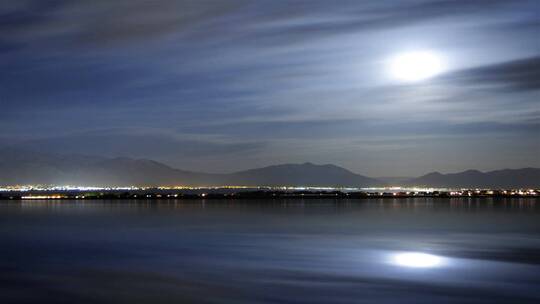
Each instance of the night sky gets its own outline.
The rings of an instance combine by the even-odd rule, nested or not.
[[[0,146],[16,146],[40,151],[154,159],[178,168],[214,172],[226,172],[274,164],[296,162],[332,163],[369,176],[414,176],[432,171],[453,172],[468,169],[486,170],[540,166],[540,1],[177,1],[163,0],[73,1],[0,1]],[[434,55],[440,65],[438,71],[425,79],[412,81],[395,76],[395,59],[410,53]]]

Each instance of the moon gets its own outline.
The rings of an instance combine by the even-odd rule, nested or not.
[[[429,268],[438,267],[443,264],[443,259],[438,256],[424,253],[416,252],[407,252],[403,253],[395,254],[393,264],[404,267],[425,268]]]
[[[426,80],[435,76],[443,72],[444,66],[441,58],[437,53],[429,51],[417,51],[415,52],[411,52],[399,54],[392,58],[389,63],[389,68],[391,76],[395,79],[406,82],[417,82]]]

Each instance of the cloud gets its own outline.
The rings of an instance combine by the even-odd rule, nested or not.
[[[100,1],[65,1],[61,0],[49,1],[32,0],[34,1],[23,1],[17,5],[9,3],[0,5],[0,32],[4,38],[23,41],[41,38],[51,39],[62,39],[65,44],[99,45],[104,46],[124,42],[153,38],[194,27],[203,22],[212,20],[228,13],[239,5],[242,1],[208,1],[186,0],[179,1],[171,0],[152,1],[140,0]]]
[[[163,0],[73,1],[57,0],[51,1],[29,0],[17,4],[9,3],[0,4],[0,32],[6,41],[27,43],[36,39],[75,46],[114,46],[120,43],[150,40],[170,34],[184,35],[191,41],[208,39],[219,40],[225,37],[243,39],[252,36],[255,40],[247,42],[290,42],[356,31],[362,31],[402,27],[432,20],[450,17],[475,16],[503,8],[508,5],[508,1],[499,0],[483,1],[454,1],[450,0],[420,1],[402,3],[388,2],[373,3],[352,1],[340,5],[327,1],[268,2],[235,0],[222,1],[184,0]]]
[[[226,1],[120,0],[114,1],[22,0],[0,2],[0,128],[12,138],[44,137],[42,148],[171,160],[177,159],[178,165],[214,169],[220,162],[225,169],[292,160],[291,143],[298,146],[297,161],[306,161],[306,153],[312,153],[325,163],[340,159],[327,143],[332,139],[341,140],[335,149],[346,151],[342,144],[364,136],[455,135],[464,139],[468,134],[497,135],[502,134],[529,135],[538,130],[536,105],[538,84],[538,57],[458,71],[421,84],[403,85],[392,82],[385,74],[384,60],[392,55],[415,47],[434,49],[446,55],[455,66],[468,67],[478,64],[478,54],[485,63],[528,57],[538,46],[535,32],[538,22],[534,13],[539,1],[452,1],[448,0],[380,1],[265,1]],[[108,137],[101,134],[82,134],[97,128],[155,128],[161,130],[176,130],[177,134],[158,131],[148,135],[139,131],[112,132]],[[522,94],[503,94],[493,88]],[[81,133],[61,138],[73,130]],[[361,153],[348,152],[351,159]],[[383,142],[376,147],[392,147]]]
[[[300,10],[297,6],[295,10],[265,15],[274,24],[285,24],[281,27],[268,27],[267,32],[262,32],[263,38],[274,38],[278,40],[288,41],[301,40],[309,38],[322,37],[333,34],[338,34],[395,28],[412,25],[431,20],[452,17],[475,16],[499,9],[509,2],[500,0],[488,1],[470,1],[439,0],[435,1],[422,1],[399,3],[391,2],[381,2],[375,5],[364,2],[349,2],[350,5],[337,6],[329,2],[316,2],[309,10],[306,6]]]
[[[483,86],[500,90],[509,91],[521,91],[536,90],[540,89],[540,56],[500,63],[458,71],[440,78],[444,81],[454,81],[467,86]]]
[[[220,156],[226,157],[227,155],[236,154],[254,153],[264,147],[264,142],[240,141],[228,141],[183,135],[177,135],[164,131],[160,132],[156,130],[150,131],[138,129],[121,129],[119,130],[103,130],[79,133],[58,137],[51,137],[35,139],[30,139],[24,142],[19,142],[16,146],[28,149],[56,153],[62,153],[83,154],[105,156],[124,156],[140,158],[151,158],[169,160],[177,160],[185,157],[203,159],[207,157]]]
[[[249,137],[254,135],[269,139],[313,139],[318,140],[343,139],[348,140],[356,138],[383,136],[390,137],[400,136],[443,135],[455,135],[463,137],[472,136],[480,134],[535,134],[540,132],[540,120],[532,119],[528,121],[508,122],[484,121],[462,122],[456,122],[440,119],[435,119],[435,114],[429,119],[414,121],[385,120],[381,119],[371,120],[349,119],[312,119],[301,121],[272,121],[229,123],[221,124],[209,127],[202,127],[198,130],[201,134],[208,133],[231,137]]]

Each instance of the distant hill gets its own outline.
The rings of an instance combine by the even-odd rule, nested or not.
[[[208,186],[225,185],[268,186],[342,186],[361,187],[383,185],[380,181],[357,174],[340,167],[332,165],[316,165],[311,163],[278,165],[227,174],[213,174],[179,170],[155,161],[143,159],[119,158],[109,158],[75,155],[59,155],[9,149],[0,150],[0,185],[31,184],[82,185],[107,186],[109,185],[120,186],[134,185],[139,186],[160,186],[175,185]]]
[[[340,167],[333,165],[317,165],[310,163],[302,164],[287,164],[271,166],[243,171],[234,173],[227,176],[227,180],[234,184],[245,185],[266,185],[270,186],[291,185],[320,186],[341,186],[362,187],[382,185],[383,183],[375,179],[360,175]]]
[[[215,174],[187,171],[173,168],[153,160],[124,158],[110,158],[80,155],[60,155],[14,149],[1,149],[0,154],[0,185],[33,184],[112,186],[168,186],[177,185],[200,186],[240,185],[249,186],[290,186],[365,187],[391,185],[440,187],[519,188],[540,188],[540,168],[509,169],[486,172],[471,170],[458,173],[446,174],[435,172],[416,178],[394,178],[376,179],[357,174],[332,164],[318,165],[310,163],[277,165],[226,174]]]
[[[474,170],[469,170],[457,173],[446,174],[442,174],[438,172],[433,172],[417,178],[411,179],[405,182],[406,185],[415,186],[444,187],[458,187],[499,188],[535,188],[540,187],[540,168],[524,168],[522,169],[508,169],[485,172]]]

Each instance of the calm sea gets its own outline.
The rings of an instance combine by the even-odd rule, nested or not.
[[[352,200],[200,201],[29,201],[0,203],[0,303],[399,303],[540,303],[540,199],[445,199],[413,198],[407,199]]]

